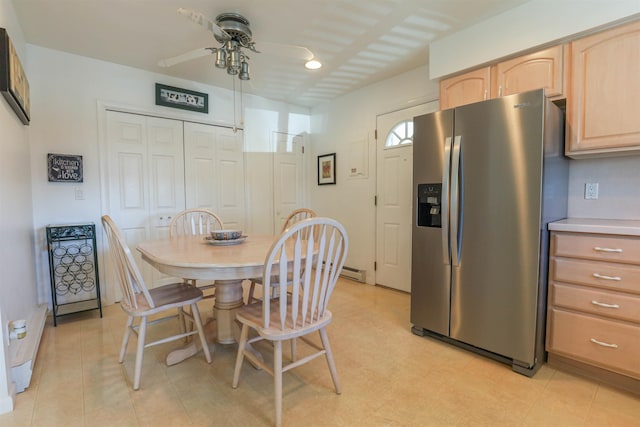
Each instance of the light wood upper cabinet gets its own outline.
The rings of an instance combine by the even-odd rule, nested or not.
[[[565,98],[566,79],[566,69],[564,65],[564,45],[559,45],[521,56],[446,79],[440,80],[440,109],[446,109],[487,99],[544,88],[548,97],[553,98]]]
[[[559,45],[536,52],[501,62],[495,65],[492,71],[491,97],[494,98],[528,91],[545,87],[547,96],[551,98],[558,97],[564,97],[565,78],[566,74],[563,59],[563,45]]]
[[[640,153],[640,21],[634,22],[574,41],[570,44],[571,66],[571,80],[567,102],[567,128],[566,155],[574,157],[593,155],[603,155],[634,151]]]
[[[487,99],[490,94],[490,85],[491,81],[490,72],[490,67],[485,67],[467,73],[446,79],[440,80],[440,109],[442,110]]]

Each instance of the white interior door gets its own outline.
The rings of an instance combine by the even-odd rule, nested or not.
[[[186,122],[184,128],[185,171],[186,191],[186,208],[203,208],[218,213],[218,205],[219,191],[216,182],[216,133],[214,127],[202,124]]]
[[[220,216],[226,228],[244,229],[245,221],[245,197],[244,174],[243,131],[239,130],[234,133],[232,129],[221,127],[195,123],[185,122],[185,152],[186,202],[187,208],[205,208],[211,210]]]
[[[185,207],[184,183],[183,134],[181,121],[148,117],[139,115],[108,111],[106,115],[107,167],[106,177],[108,192],[108,212],[121,230],[140,268],[146,283],[150,287],[164,280],[157,271],[141,260],[135,248],[140,241],[162,237],[168,234],[168,226],[173,215]],[[118,301],[120,297],[120,290],[115,280],[108,280],[107,297],[108,302]],[[108,267],[107,274],[113,270]]]
[[[149,174],[151,234],[151,238],[158,238],[169,237],[169,225],[173,215],[185,209],[185,184],[184,161],[183,126],[182,121],[151,117],[147,117],[147,126],[148,150],[150,170]]]
[[[244,163],[244,146],[243,131],[238,129],[235,133],[231,128],[216,127],[217,147],[217,182],[219,190],[219,212],[224,222],[225,227],[229,228],[245,230],[246,218],[245,202],[246,198]]]
[[[411,258],[412,184],[412,155],[413,151],[412,142],[413,128],[412,121],[414,116],[437,110],[437,101],[377,116],[377,193],[376,216],[376,283],[406,292],[410,291]]]
[[[304,193],[304,182],[303,159],[304,153],[303,140],[302,136],[276,132],[273,135],[275,143],[274,166],[274,232],[279,233],[284,222],[291,211],[305,206]]]
[[[135,248],[139,242],[150,239],[168,237],[170,222],[175,214],[187,208],[200,207],[210,209],[220,215],[226,227],[243,229],[246,222],[244,166],[244,144],[242,131],[234,132],[228,128],[122,112],[106,111],[106,158],[103,178],[108,192],[107,201],[107,210],[122,231],[149,288],[177,279],[163,275],[141,260]],[[120,290],[111,274],[114,270],[107,266],[105,270],[108,285],[106,294],[107,302],[111,303],[120,300]],[[106,263],[112,261],[106,256]]]

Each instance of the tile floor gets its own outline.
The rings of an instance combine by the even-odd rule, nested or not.
[[[509,367],[432,339],[417,337],[410,332],[409,295],[380,287],[369,286],[341,279],[330,306],[335,316],[329,333],[343,390],[342,395],[335,395],[326,363],[320,358],[284,375],[284,426],[640,426],[640,398],[545,366],[531,379],[512,372]],[[94,312],[64,317],[55,329],[49,319],[45,328],[31,384],[27,391],[17,395],[15,411],[0,416],[0,426],[268,426],[274,423],[271,376],[245,365],[238,390],[231,389],[235,347],[216,345],[212,365],[207,365],[201,353],[178,365],[167,367],[163,359],[176,342],[154,347],[146,352],[140,391],[131,390],[134,355],[131,343],[124,365],[118,364],[117,359],[125,318],[118,305],[105,307],[103,320]],[[203,317],[209,312],[211,301],[202,302]]]

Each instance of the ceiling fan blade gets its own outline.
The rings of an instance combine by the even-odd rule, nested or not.
[[[165,59],[163,59],[158,62],[158,66],[163,67],[170,67],[179,63],[184,62],[205,56],[209,55],[216,51],[216,48],[200,48],[195,50],[184,53],[180,55]]]
[[[197,24],[204,27],[220,38],[228,40],[232,37],[221,28],[201,13],[190,9],[179,8],[177,12],[186,17],[190,19]]]
[[[261,53],[265,53],[271,55],[294,58],[308,61],[314,58],[313,52],[307,48],[303,46],[266,42],[261,42],[256,46],[256,50]]]

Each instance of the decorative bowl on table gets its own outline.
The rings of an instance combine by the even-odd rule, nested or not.
[[[242,235],[242,230],[228,229],[224,229],[220,230],[216,230],[210,232],[212,239],[217,240],[234,240],[239,239]]]

